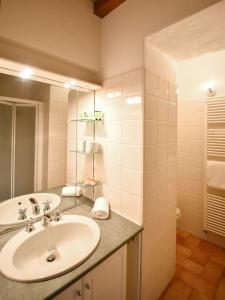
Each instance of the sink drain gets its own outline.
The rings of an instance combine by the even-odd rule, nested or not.
[[[52,262],[55,261],[56,257],[56,255],[52,254],[50,255],[46,258],[47,263],[48,262]]]

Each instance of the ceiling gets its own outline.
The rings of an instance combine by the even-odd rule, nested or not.
[[[116,8],[122,3],[126,1],[127,0],[92,0],[92,1],[94,4],[94,14],[101,18],[103,18],[111,12]]]
[[[225,49],[225,1],[221,1],[221,2],[199,12],[151,36],[147,38],[152,44],[160,49],[175,60],[185,60],[208,53]]]

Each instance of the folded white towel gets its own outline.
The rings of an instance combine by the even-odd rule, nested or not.
[[[225,162],[208,160],[210,161],[207,161],[207,182],[208,186],[214,188],[221,189],[225,190]]]
[[[92,214],[93,218],[100,219],[107,219],[109,216],[109,204],[108,200],[103,197],[100,197],[95,200],[94,206],[92,210]]]
[[[66,186],[68,187],[63,187],[62,192],[62,196],[65,197],[81,196],[82,192],[81,188],[78,186]]]

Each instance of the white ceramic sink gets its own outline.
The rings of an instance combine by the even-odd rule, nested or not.
[[[91,255],[98,245],[100,238],[100,229],[97,223],[91,219],[83,216],[75,215],[63,215],[60,221],[51,222],[48,226],[44,227],[41,222],[35,224],[35,230],[29,233],[24,229],[15,235],[2,249],[0,253],[0,269],[3,275],[4,275],[10,279],[23,282],[32,282],[39,281],[51,278],[68,271],[80,264]],[[52,258],[56,258],[52,262],[48,262]]]
[[[23,223],[26,221],[24,220],[19,219],[19,215],[18,211],[19,209],[23,209],[27,208],[26,213],[28,219],[30,218],[37,219],[43,216],[43,202],[49,201],[50,205],[50,209],[48,212],[52,211],[59,206],[61,202],[61,198],[58,195],[50,193],[35,193],[31,194],[28,194],[13,198],[5,201],[0,204],[0,225],[11,225]],[[38,203],[40,208],[40,212],[36,216],[33,212],[32,209],[32,205],[29,199],[32,198],[36,199]]]

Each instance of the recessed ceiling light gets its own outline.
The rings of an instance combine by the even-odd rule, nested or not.
[[[74,80],[71,80],[69,84],[73,86],[76,86],[77,84],[78,83]]]
[[[112,98],[110,99],[114,98],[114,94],[112,93],[108,93],[107,96],[107,98]]]
[[[19,73],[19,77],[23,78],[24,79],[29,79],[33,74],[33,70],[30,68],[26,68]]]
[[[65,82],[64,87],[69,89],[70,88],[70,84],[68,83],[66,83]]]
[[[122,96],[121,95],[121,93],[119,92],[115,92],[115,96],[118,97]]]

